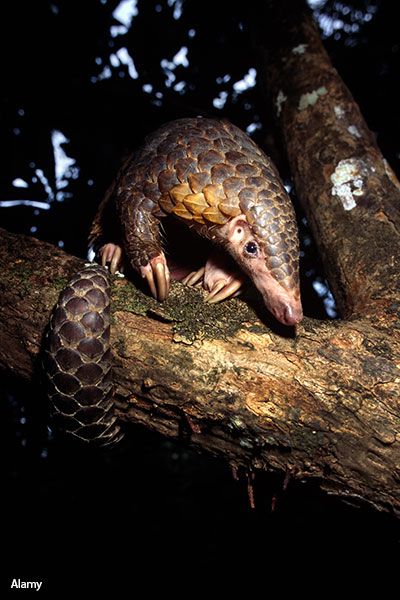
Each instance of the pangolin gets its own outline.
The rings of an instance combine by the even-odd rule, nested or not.
[[[168,295],[170,278],[169,269],[162,245],[159,224],[164,217],[172,215],[198,234],[212,241],[216,249],[202,268],[185,279],[186,283],[193,284],[201,280],[205,289],[209,292],[208,300],[215,302],[234,295],[243,284],[243,272],[250,278],[262,295],[266,306],[279,321],[287,325],[294,325],[302,319],[298,269],[299,250],[297,228],[293,207],[274,165],[261,149],[241,130],[227,121],[199,117],[178,120],[168,123],[149,136],[134,157],[126,162],[114,184],[101,204],[90,233],[90,242],[95,245],[104,237],[104,216],[113,202],[122,228],[122,245],[107,243],[100,248],[102,265],[110,264],[112,273],[121,265],[124,253],[132,267],[146,279],[153,297],[161,301]],[[230,254],[239,269],[236,273],[229,269],[224,253]]]
[[[208,292],[208,300],[212,303],[237,294],[248,276],[260,292],[267,308],[282,324],[294,326],[302,319],[298,271],[299,249],[296,221],[293,207],[273,163],[247,135],[227,121],[198,117],[175,120],[163,126],[147,138],[141,148],[126,162],[100,205],[90,232],[89,243],[97,249],[103,267],[93,266],[76,274],[61,295],[50,324],[47,348],[49,391],[56,417],[65,429],[77,437],[88,441],[95,440],[104,445],[112,443],[122,436],[112,408],[111,368],[109,344],[109,297],[106,264],[113,273],[127,262],[146,280],[152,295],[161,302],[167,297],[170,285],[170,268],[163,249],[160,222],[164,217],[173,216],[197,235],[212,241],[212,252],[204,266],[183,278],[188,285],[201,284]],[[237,269],[226,259],[229,254]]]

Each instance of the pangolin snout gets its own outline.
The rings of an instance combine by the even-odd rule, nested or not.
[[[279,322],[287,326],[295,326],[302,320],[303,316],[302,304],[299,293],[297,290],[293,293],[289,291],[283,290],[281,286],[275,281],[269,279],[269,286],[257,286],[261,293],[265,304],[268,309]]]
[[[303,316],[303,312],[300,300],[289,300],[283,299],[276,301],[267,301],[266,304],[269,309],[278,321],[285,325],[290,326],[295,326],[302,320]]]
[[[281,319],[279,319],[282,323],[289,326],[293,326],[297,324],[301,321],[303,317],[303,312],[302,307],[300,301],[296,301],[292,302],[289,302],[284,305]]]
[[[294,289],[286,289],[267,272],[263,271],[253,276],[253,281],[261,294],[266,307],[280,323],[289,326],[293,326],[299,323],[303,317],[302,303],[300,297],[300,291],[297,287]]]

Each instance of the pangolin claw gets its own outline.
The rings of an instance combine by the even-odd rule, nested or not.
[[[184,285],[192,286],[200,284],[204,276],[205,272],[205,267],[201,267],[199,270],[189,273],[186,277],[181,280],[181,283],[186,284]]]
[[[216,303],[230,297],[234,297],[240,294],[242,290],[243,281],[239,279],[235,279],[227,284],[226,280],[220,280],[215,283],[209,294],[206,298],[205,301],[209,303]]]
[[[205,301],[209,303],[215,303],[230,297],[234,297],[240,294],[242,290],[243,280],[237,274],[233,280],[231,274],[227,274],[227,278],[220,278],[213,282]],[[207,264],[196,271],[191,272],[186,277],[181,280],[183,284],[194,287],[203,287],[208,290],[208,284],[205,280],[210,271],[212,271],[208,262]]]
[[[122,251],[121,247],[115,244],[111,243],[107,243],[101,248],[99,252],[101,259],[101,266],[106,267],[109,263],[109,269],[112,274],[115,274],[118,270],[122,270]]]
[[[158,301],[164,301],[168,295],[169,289],[169,271],[168,266],[160,262],[155,265],[155,270],[157,290],[158,291],[157,296]]]
[[[164,301],[168,296],[170,285],[170,274],[164,255],[153,258],[146,266],[140,268],[141,276],[146,279],[153,297],[159,301]]]
[[[142,267],[141,270],[142,278],[146,278],[152,296],[156,299],[157,299],[157,291],[154,280],[153,272],[150,268],[150,270],[146,269],[146,267]]]
[[[121,269],[120,264],[121,266],[122,258],[122,252],[121,247],[117,246],[112,258],[110,265],[110,270],[112,274],[113,274],[117,273],[115,272]]]

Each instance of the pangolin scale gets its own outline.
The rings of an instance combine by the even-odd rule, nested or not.
[[[46,341],[44,365],[47,377],[47,392],[51,403],[54,423],[61,429],[73,436],[87,442],[95,441],[103,446],[117,442],[123,436],[113,410],[113,389],[111,371],[112,366],[110,344],[110,294],[107,270],[97,265],[93,265],[76,273],[61,293],[57,304],[52,314]]]

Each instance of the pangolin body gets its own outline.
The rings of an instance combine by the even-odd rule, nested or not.
[[[104,229],[102,220],[105,204],[114,200],[123,232],[123,247],[132,266],[138,271],[163,252],[159,230],[159,220],[168,215],[173,215],[202,236],[211,239],[227,249],[227,227],[233,218],[243,216],[265,258],[265,267],[269,275],[298,302],[295,308],[297,322],[300,318],[298,261],[299,255],[297,228],[293,207],[274,165],[261,149],[240,129],[226,121],[198,117],[178,120],[168,123],[147,138],[143,146],[124,166],[99,211],[93,224],[90,238],[92,243],[99,240]],[[234,258],[260,289],[251,270],[234,253]]]
[[[113,272],[122,263],[122,253],[133,267],[146,278],[154,296],[160,300],[166,297],[169,287],[169,269],[162,247],[159,225],[162,218],[172,215],[200,235],[213,241],[215,247],[230,254],[238,266],[253,282],[261,293],[266,305],[279,321],[288,325],[295,325],[302,317],[298,269],[299,248],[294,210],[274,165],[249,137],[229,122],[199,117],[192,119],[182,119],[166,124],[146,139],[142,147],[124,165],[100,206],[92,226],[89,242],[99,249],[103,265],[110,261]],[[107,283],[101,267],[91,267],[76,276],[62,294],[53,316],[49,337],[50,390],[57,417],[63,421],[68,431],[85,440],[96,440],[103,444],[112,442],[122,436],[110,406],[109,350],[104,346],[109,328]],[[226,270],[226,263],[218,257],[208,261],[200,274],[205,288],[217,299],[234,295],[244,280]],[[115,216],[119,226],[122,249],[111,241],[110,218],[115,221]],[[196,275],[192,283],[200,278]]]

